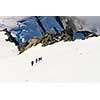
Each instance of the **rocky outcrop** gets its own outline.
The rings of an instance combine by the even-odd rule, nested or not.
[[[17,47],[19,44],[16,40],[11,34],[8,30],[7,32],[7,29],[5,29],[1,31],[5,31],[5,35],[7,35],[8,39],[7,37],[6,41],[13,42],[14,42]]]
[[[33,36],[33,38],[29,40],[29,41],[22,44],[23,45],[19,47],[20,49],[19,48],[20,54],[26,50],[32,47],[33,46],[35,46],[40,43],[40,39],[38,38],[34,38]]]
[[[60,41],[65,41],[63,42],[69,41],[73,41],[73,32],[74,34],[77,33],[78,35],[78,31],[84,35],[85,38],[93,37],[95,36],[99,36],[95,34],[92,34],[92,32],[88,32],[90,33],[89,34],[85,34],[83,33],[88,33],[87,31],[79,31],[79,30],[83,29],[82,23],[78,18],[69,16],[55,16],[55,18],[57,22],[58,27],[57,25],[57,27],[55,27],[56,25],[52,25],[54,26],[48,30],[46,33],[46,28],[47,30],[49,25],[45,22],[47,24],[43,25],[42,25],[44,21],[45,20],[42,20],[43,22],[40,21],[40,18],[35,16],[37,18],[37,22],[41,28],[42,28],[43,32],[41,37],[35,37],[33,34],[32,38],[31,38],[27,41],[26,41],[21,44],[19,44],[16,40],[11,34],[12,33],[6,30],[8,29],[3,30],[5,31],[7,36],[8,36],[8,40],[7,38],[6,41],[14,42],[20,52],[21,53],[33,46],[35,46],[40,43],[42,44],[42,47],[50,45]],[[60,29],[60,31],[57,30],[57,28]],[[52,24],[51,22],[50,26],[50,28]],[[58,28],[59,24],[61,26]],[[28,25],[30,23],[29,21]],[[77,38],[77,37],[78,36],[74,37]],[[48,25],[48,26],[44,26],[47,25]],[[32,22],[32,19],[31,20]]]

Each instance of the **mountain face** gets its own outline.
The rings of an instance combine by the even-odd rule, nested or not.
[[[91,36],[96,36],[98,34],[99,28],[99,23],[91,21],[89,20],[95,19],[96,21],[95,17],[90,17],[92,18],[87,17],[73,16],[27,16],[17,17],[19,16],[13,17],[8,17],[4,16],[6,17],[1,17],[0,22],[0,28],[5,30],[8,37],[7,41],[14,42],[17,46],[18,44],[18,49],[24,51],[22,50],[27,50],[24,48],[28,48],[32,46],[32,45],[36,45],[40,43],[42,43],[42,46],[46,46],[52,44],[54,44],[56,42],[63,41],[61,40],[68,41],[72,41],[78,39],[83,39],[87,38]],[[95,35],[94,33],[95,31]],[[99,17],[98,18],[99,20]]]
[[[56,20],[55,17],[51,16],[40,16],[42,17],[34,16],[30,16],[32,17],[28,17],[18,21],[17,24],[19,26],[15,27],[14,27],[10,30],[9,31],[17,36],[16,39],[19,43],[19,44],[23,43],[22,39],[26,40],[24,41],[28,41],[33,37],[41,37],[41,35],[42,35],[47,32],[48,32],[52,29],[54,29],[58,32],[61,32],[63,30],[60,25]]]
[[[44,82],[95,82],[100,82],[100,46],[99,41],[100,43],[100,37],[98,37],[90,38],[83,41],[82,40],[76,40],[78,38],[80,39],[80,38],[84,39],[87,37],[85,36],[91,37],[91,32],[95,32],[98,33],[99,31],[96,32],[94,28],[99,29],[99,19],[98,17],[98,22],[94,23],[96,22],[93,20],[97,20],[93,17],[92,16],[89,20],[89,17],[77,17],[65,16],[55,17],[55,18],[62,32],[58,34],[56,34],[58,30],[51,29],[48,33],[43,34],[43,36],[41,39],[36,37],[29,40],[27,46],[27,43],[21,46],[25,46],[22,51],[26,49],[26,51],[19,55],[19,50],[18,52],[17,46],[14,45],[14,43],[7,42],[8,40],[12,42],[15,41],[16,35],[17,34],[10,33],[10,30],[18,28],[18,23],[20,20],[20,25],[24,26],[26,30],[27,28],[28,22],[24,20],[28,17],[22,16],[24,17],[0,17],[0,29],[3,30],[0,34],[0,81],[23,81]],[[35,43],[42,43],[36,46],[32,48],[33,44],[36,45]],[[45,32],[45,26],[42,26],[42,31]],[[77,41],[71,42],[62,42],[65,41],[70,41],[74,40],[74,39]],[[37,62],[38,58],[42,58],[42,60]],[[31,29],[31,25],[29,30],[28,28],[28,30],[33,32]],[[71,36],[70,32],[73,32],[73,36]],[[23,39],[22,35],[19,39]],[[42,46],[47,46],[45,47],[40,47]],[[33,25],[33,22],[30,24]],[[21,31],[24,33],[24,30]],[[66,32],[67,31],[66,35],[64,32]],[[64,30],[63,32],[62,30],[63,28]],[[5,36],[5,32],[7,32],[6,34]],[[18,45],[17,43],[16,41],[16,45]],[[36,28],[38,25],[37,23]],[[29,49],[27,48],[32,47]],[[43,18],[38,18],[41,19]],[[44,24],[44,19],[43,22]]]
[[[91,30],[93,28],[97,28],[99,33],[100,23],[100,17],[98,16],[60,16],[61,18],[62,19],[66,21],[67,21],[67,18],[73,18],[71,19],[75,20],[75,22],[77,26],[78,29],[81,29],[82,27],[86,29],[87,29],[87,28]],[[17,21],[28,17],[26,16],[0,16],[0,29],[7,28],[8,28],[8,30],[12,28],[17,26]],[[63,25],[65,23],[64,21]]]

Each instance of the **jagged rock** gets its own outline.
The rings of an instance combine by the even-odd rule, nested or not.
[[[82,25],[79,19],[73,16],[74,17],[70,16],[50,16],[52,17],[48,16],[33,16],[26,18],[22,20],[18,21],[18,25],[21,27],[15,27],[10,30],[10,33],[7,29],[3,30],[7,33],[5,33],[8,37],[9,38],[5,40],[7,41],[14,42],[20,52],[21,53],[28,49],[29,48],[33,46],[35,46],[40,43],[41,43],[43,47],[44,46],[50,45],[60,41],[72,41],[78,39],[85,39],[91,37],[98,36],[98,35],[91,33],[93,32],[85,31],[81,31],[77,29],[81,29],[82,29]],[[11,31],[13,33],[15,33],[16,37],[14,37],[11,35]],[[77,28],[78,24],[75,23],[79,23],[79,26],[81,26]],[[24,39],[25,41],[22,40]]]
[[[98,35],[94,34],[89,34],[86,38],[94,37],[98,37]]]
[[[50,44],[53,44],[55,42],[53,38],[52,34],[48,33],[45,33],[41,39],[42,46],[46,46]]]
[[[5,31],[5,36],[6,34],[8,38],[4,40],[15,43],[16,46],[20,45],[19,44],[16,40],[11,34],[11,32],[7,31],[7,29],[2,30]]]
[[[62,32],[61,36],[61,40],[67,41],[71,41],[72,39],[70,35],[66,33]]]
[[[40,43],[40,39],[38,38],[33,37],[33,38],[29,40],[29,41],[24,43],[20,48],[20,53],[21,53],[30,48],[33,46],[35,46]]]
[[[48,33],[54,35],[52,34],[57,34],[57,33],[56,29],[52,28],[52,29],[48,31]]]

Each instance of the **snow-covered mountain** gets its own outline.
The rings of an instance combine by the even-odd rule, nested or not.
[[[14,81],[24,81],[47,82],[51,81],[56,82],[62,82],[75,81],[73,82],[79,81],[77,82],[84,81],[100,81],[100,60],[99,62],[100,56],[100,46],[99,41],[100,43],[100,37],[95,37],[84,40],[77,40],[73,42],[65,42],[61,41],[61,42],[50,45],[46,47],[41,47],[41,44],[35,47],[33,47],[29,49],[20,55],[18,55],[18,52],[16,46],[14,46],[14,44],[6,42],[5,43],[5,38],[6,38],[3,32],[0,32],[0,81],[5,81],[9,80]],[[33,66],[31,66],[31,61],[35,61],[35,59],[41,57],[42,57],[42,60],[40,62],[36,63],[35,62]]]
[[[73,42],[64,42],[62,41],[45,47],[41,47],[41,44],[40,44],[35,47],[34,46],[26,51],[20,55],[17,54],[19,53],[17,49],[17,48],[13,43],[7,42],[4,40],[7,38],[5,34],[4,36],[4,32],[0,32],[0,81],[23,81],[48,82],[68,82],[75,81],[73,82],[92,81],[100,81],[100,60],[99,62],[100,56],[100,46],[99,41],[100,43],[100,37],[95,37],[84,40],[77,40]],[[99,21],[98,22],[96,17],[96,20],[94,17],[88,18],[90,17],[73,17],[73,21],[75,18],[75,24],[79,30],[81,25],[82,29],[85,29],[91,30],[94,28],[95,30],[95,26],[99,31]],[[4,16],[6,17],[0,17],[0,29],[7,28],[9,29],[17,25],[17,21],[20,19],[24,18],[24,16],[20,17],[8,17]],[[42,60],[36,63],[36,59],[40,58],[41,56],[42,58]],[[32,67],[31,62],[34,61],[34,63]],[[99,20],[100,16],[98,19]]]

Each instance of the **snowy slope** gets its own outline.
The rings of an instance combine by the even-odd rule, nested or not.
[[[35,47],[33,47],[29,49],[20,55],[16,55],[18,54],[17,48],[13,45],[15,44],[9,43],[4,41],[5,37],[3,33],[0,33],[0,76],[0,80],[7,81],[7,80],[16,81],[33,81],[38,82],[36,81],[48,82],[48,81],[52,82],[52,81],[56,82],[60,81],[58,82],[75,81],[73,82],[80,81],[100,81],[100,60],[99,62],[100,56],[100,37],[92,38],[85,40],[78,40],[74,42],[65,42],[61,41],[61,42],[50,45],[46,47],[41,47],[41,44]],[[31,65],[31,61],[34,60],[40,57],[42,57],[43,60],[39,62],[37,64],[35,63],[32,67]]]
[[[0,32],[0,58],[3,58],[13,56],[17,54],[15,53],[18,53],[17,47],[15,47],[15,45],[13,43],[7,42],[4,40],[8,38],[6,37],[8,36],[4,35],[4,32]]]

